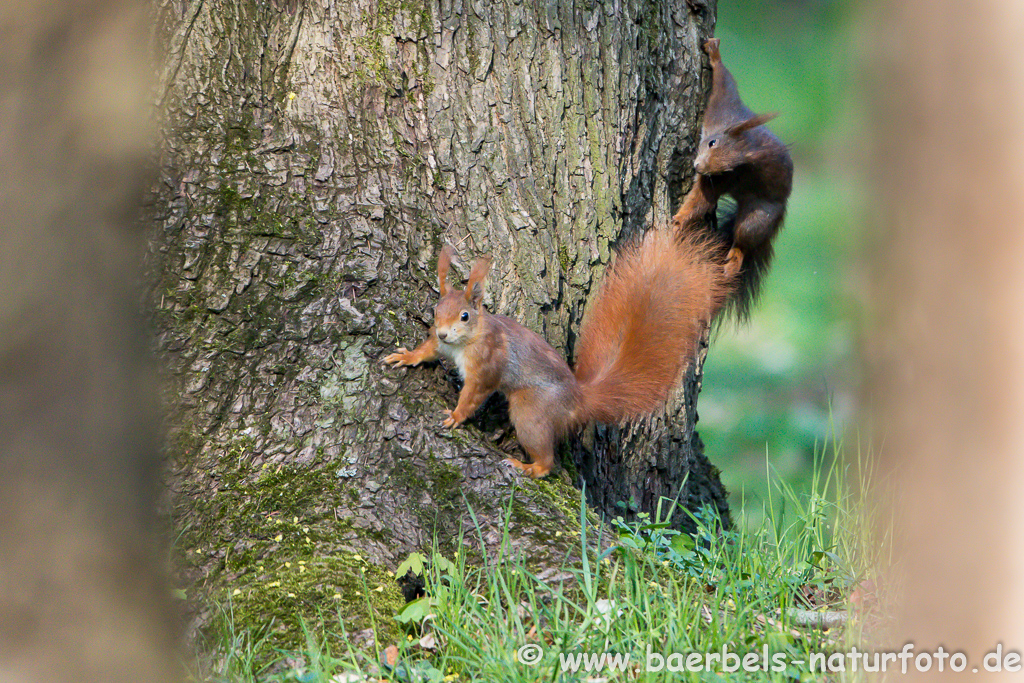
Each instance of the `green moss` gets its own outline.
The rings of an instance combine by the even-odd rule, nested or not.
[[[231,184],[222,180],[218,189],[217,194],[218,202],[214,211],[218,217],[222,218],[236,212],[241,202],[238,193]]]
[[[225,137],[225,148],[230,152],[236,152],[248,150],[260,137],[261,133],[256,127],[251,109],[243,109],[238,113],[239,119],[233,122],[227,127]]]
[[[384,46],[384,36],[394,36],[397,16],[400,12],[408,18],[422,37],[431,36],[432,13],[431,4],[420,0],[380,0],[373,12],[363,12],[360,22],[366,33],[353,39],[358,65],[356,75],[361,80],[374,83],[398,93],[405,92],[407,84],[402,77],[401,69],[395,68],[393,55],[388,54]],[[433,89],[433,81],[429,69],[430,61],[425,37],[418,51],[419,60],[412,74],[426,88]]]
[[[456,468],[439,460],[431,454],[428,457],[427,477],[431,483],[433,492],[438,498],[449,501],[455,498],[461,499],[459,494],[462,489],[461,484],[464,478],[462,472]]]
[[[358,493],[337,477],[332,463],[316,463],[311,466],[265,466],[252,473],[253,443],[251,437],[241,437],[209,467],[211,477],[220,483],[213,491],[189,496],[187,517],[202,522],[193,526],[179,518],[179,527],[184,527],[177,544],[186,566],[204,573],[205,600],[218,604],[230,603],[235,621],[251,628],[271,623],[275,647],[293,648],[301,643],[300,617],[313,621],[320,610],[343,603],[346,627],[355,631],[373,624],[399,632],[390,618],[403,601],[393,578],[384,567],[371,565],[357,554],[342,552],[343,547],[352,545],[353,534],[364,534],[345,519],[336,519],[334,506],[358,503]],[[365,534],[379,542],[388,542],[390,534],[385,530]],[[312,508],[311,500],[327,503]]]
[[[567,276],[571,265],[569,254],[567,248],[563,245],[559,247],[558,254],[559,263],[563,276]]]
[[[393,574],[369,563],[357,554],[339,554],[328,556],[302,556],[253,564],[234,582],[227,583],[209,597],[221,604],[230,604],[233,621],[255,631],[261,626],[268,626],[275,648],[296,651],[306,644],[299,619],[313,624],[319,615],[338,606],[348,631],[352,632],[376,626],[378,642],[390,642],[401,636],[401,627],[391,618],[405,602]],[[208,628],[215,629],[219,626],[215,623]]]
[[[467,34],[467,40],[465,43],[469,65],[469,72],[472,74],[477,74],[480,64],[480,58],[476,49],[476,30],[474,17],[471,12],[466,20]]]

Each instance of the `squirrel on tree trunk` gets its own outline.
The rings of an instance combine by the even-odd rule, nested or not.
[[[739,278],[729,304],[740,320],[746,319],[757,297],[773,256],[772,242],[782,224],[793,181],[793,163],[787,148],[764,124],[776,115],[757,115],[742,102],[735,79],[721,61],[718,38],[703,43],[713,70],[712,89],[704,116],[702,135],[694,165],[698,174],[690,191],[673,219],[677,231],[683,232],[715,208],[720,197],[729,194],[736,202],[736,208],[719,222],[718,235],[730,245],[725,265],[725,274],[730,279]]]
[[[527,464],[509,458],[509,462],[533,477],[546,476],[553,467],[555,445],[560,438],[591,421],[614,423],[651,414],[665,404],[682,371],[696,355],[701,334],[731,292],[718,248],[704,236],[653,230],[619,250],[581,329],[575,371],[542,337],[507,317],[488,313],[483,306],[483,284],[490,265],[490,257],[478,258],[471,270],[465,291],[450,288],[446,281],[454,251],[446,245],[439,256],[437,271],[441,298],[434,310],[434,323],[426,340],[411,352],[404,347],[382,359],[395,367],[412,366],[444,356],[456,365],[464,382],[455,410],[448,410],[443,425],[451,428],[467,420],[491,394],[499,390],[508,397],[510,415],[519,441],[533,462]]]

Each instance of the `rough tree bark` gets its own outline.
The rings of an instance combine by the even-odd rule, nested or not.
[[[162,182],[151,197],[152,265],[159,283],[153,293],[161,349],[173,380],[174,431],[169,447],[172,514],[191,580],[220,596],[230,590],[236,615],[253,623],[275,612],[284,626],[293,615],[341,597],[354,624],[365,623],[360,568],[370,586],[385,585],[372,608],[386,611],[400,600],[386,571],[433,539],[452,550],[472,506],[488,546],[497,544],[513,490],[510,539],[536,566],[553,572],[578,543],[561,531],[577,527],[579,493],[567,476],[524,482],[500,461],[517,450],[500,401],[493,400],[460,430],[441,429],[442,411],[457,401],[453,374],[442,366],[394,371],[378,363],[393,347],[422,341],[436,300],[435,260],[443,241],[459,246],[459,274],[480,252],[494,255],[487,305],[538,331],[556,347],[570,352],[587,300],[617,240],[668,220],[687,175],[705,91],[700,46],[713,27],[715,4],[629,0],[614,3],[430,2],[376,0],[256,3],[237,0],[169,0],[160,7],[160,31],[170,49],[162,95],[167,112]],[[675,494],[688,473],[685,503],[710,502],[725,510],[723,491],[693,432],[700,361],[685,382],[672,417],[629,431],[599,427],[573,444],[579,474],[600,509],[614,514],[617,501],[633,499],[634,512]]]

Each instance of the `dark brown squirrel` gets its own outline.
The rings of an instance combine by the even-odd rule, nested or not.
[[[580,335],[575,374],[558,352],[541,337],[508,317],[488,313],[483,306],[483,283],[490,265],[490,257],[479,258],[473,265],[464,291],[450,288],[446,281],[454,249],[445,245],[438,260],[439,301],[434,310],[434,323],[426,340],[411,352],[403,347],[382,359],[395,367],[411,366],[443,356],[455,363],[464,382],[456,409],[447,411],[443,426],[454,427],[467,420],[490,395],[498,390],[508,397],[510,417],[520,443],[533,462],[508,461],[532,477],[542,477],[552,471],[556,441],[589,421],[613,423],[650,414],[663,407],[684,368],[695,356],[703,329],[726,301],[730,291],[717,247],[700,235],[680,235],[654,230],[620,249],[583,324]]]
[[[787,148],[765,125],[775,114],[757,115],[742,102],[735,79],[721,61],[718,38],[703,43],[713,70],[712,87],[704,117],[702,135],[694,165],[698,174],[690,191],[673,219],[676,230],[685,230],[714,209],[720,197],[729,194],[736,202],[736,209],[719,222],[718,235],[731,245],[726,258],[725,273],[730,279],[739,277],[729,306],[741,321],[746,319],[760,292],[762,281],[770,266],[773,255],[773,240],[782,225],[793,181],[793,163]]]

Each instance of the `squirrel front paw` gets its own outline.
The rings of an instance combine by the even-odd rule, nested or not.
[[[385,364],[388,364],[395,368],[413,364],[410,353],[406,347],[399,347],[396,352],[388,355],[381,361]]]
[[[448,428],[453,428],[457,426],[461,423],[461,420],[457,420],[454,414],[454,411],[449,409],[444,409],[444,413],[448,416],[442,423],[442,426]]]

